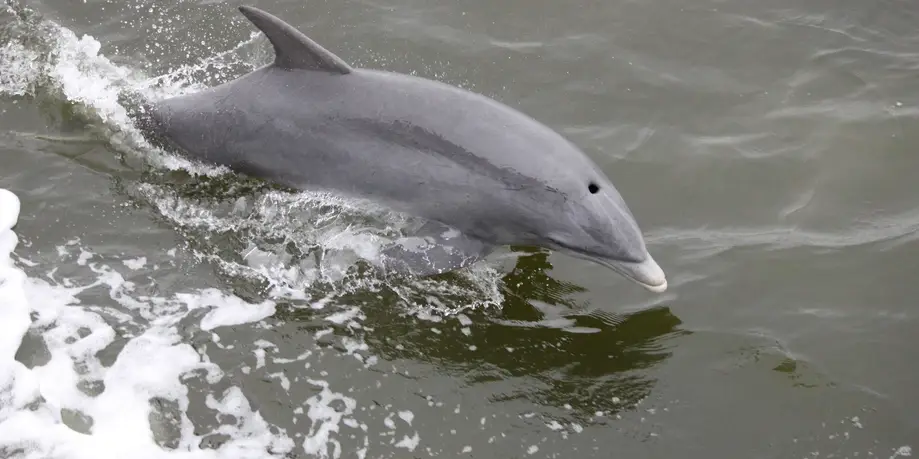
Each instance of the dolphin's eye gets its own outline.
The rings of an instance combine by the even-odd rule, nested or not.
[[[589,183],[588,187],[588,191],[592,194],[596,194],[599,190],[599,186],[594,183]]]

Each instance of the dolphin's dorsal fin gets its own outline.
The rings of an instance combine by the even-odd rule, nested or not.
[[[352,73],[352,69],[345,61],[316,43],[301,32],[275,16],[252,6],[240,6],[239,9],[260,31],[264,33],[274,47],[276,57],[274,65],[289,70],[297,69],[323,71],[344,74]]]

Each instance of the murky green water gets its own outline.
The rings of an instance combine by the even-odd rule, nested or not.
[[[235,2],[41,1],[8,3],[0,15],[0,183],[22,199],[16,260],[31,279],[62,288],[91,285],[34,324],[16,357],[30,368],[51,368],[55,328],[73,308],[100,316],[115,332],[102,350],[87,357],[68,347],[79,381],[42,382],[44,401],[65,411],[61,423],[88,434],[118,420],[118,414],[69,404],[68,390],[96,377],[126,402],[155,398],[148,425],[125,429],[124,454],[135,454],[149,435],[158,454],[219,448],[253,442],[260,454],[282,457],[655,457],[703,458],[904,457],[919,443],[919,344],[913,328],[919,324],[919,244],[914,236],[919,227],[919,5],[909,1],[665,1],[361,1],[261,2],[256,5],[279,15],[349,62],[430,77],[479,91],[525,111],[563,133],[589,153],[610,175],[646,231],[651,251],[669,276],[670,290],[657,296],[585,261],[528,249],[443,278],[394,284],[356,270],[344,243],[360,246],[369,233],[393,224],[390,216],[324,197],[298,195],[230,174],[199,178],[143,144],[122,116],[137,94],[176,94],[180,85],[214,85],[266,63],[271,49],[237,11]],[[121,383],[113,370],[123,358],[127,374],[174,371],[169,352],[155,346],[135,355],[121,349],[155,328],[224,371],[210,380],[197,370],[175,379],[189,392],[172,401],[142,383]],[[271,306],[274,311],[226,325],[206,314],[240,302],[245,311]],[[95,446],[64,442],[53,457],[94,457]],[[30,305],[57,304],[60,298],[33,290]],[[242,399],[261,417],[239,408]]]

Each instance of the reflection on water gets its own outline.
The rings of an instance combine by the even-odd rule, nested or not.
[[[373,353],[386,360],[407,360],[430,363],[443,372],[464,379],[468,385],[485,385],[494,382],[505,382],[487,396],[490,401],[498,402],[521,398],[536,404],[571,409],[573,418],[592,418],[598,411],[612,415],[650,395],[655,381],[644,371],[671,356],[664,339],[688,333],[679,329],[680,320],[664,306],[625,315],[616,315],[604,312],[583,313],[576,310],[570,295],[583,289],[579,286],[551,279],[546,272],[551,267],[546,253],[536,252],[520,257],[514,270],[500,279],[505,300],[498,308],[466,309],[454,316],[430,316],[411,310],[392,291],[353,292],[335,301],[361,305],[366,327],[363,338]],[[309,323],[316,313],[303,309],[295,309],[277,317],[286,321]]]

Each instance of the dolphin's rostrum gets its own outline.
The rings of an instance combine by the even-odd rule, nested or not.
[[[372,69],[355,68],[275,16],[250,6],[239,9],[271,41],[277,59],[271,64],[211,89],[149,104],[146,129],[187,155],[298,189],[327,191],[373,200],[398,211],[427,219],[418,233],[385,247],[376,265],[384,269],[422,276],[458,269],[475,262],[500,245],[530,245],[557,250],[604,265],[652,291],[661,293],[668,287],[665,274],[647,251],[640,229],[622,197],[603,172],[576,146],[540,122],[488,97],[428,79]]]

